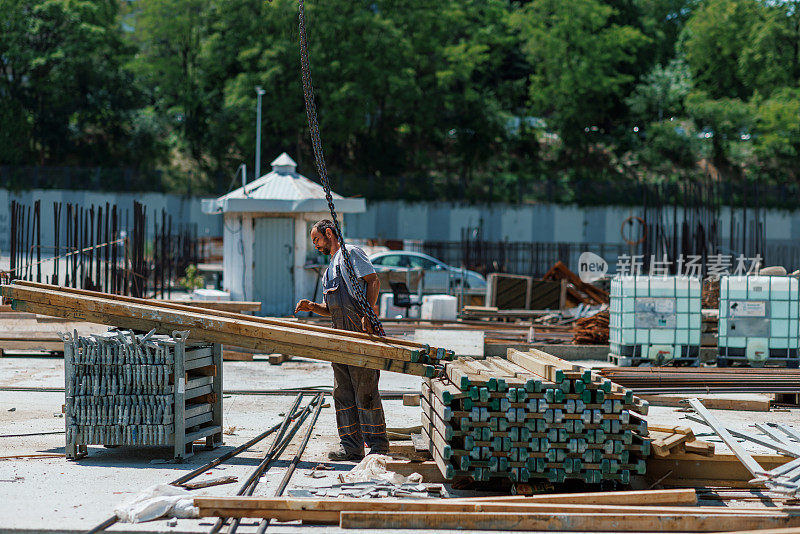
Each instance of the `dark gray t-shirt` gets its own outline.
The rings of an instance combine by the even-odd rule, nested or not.
[[[364,251],[360,248],[356,246],[348,245],[347,249],[362,291],[366,298],[366,283],[362,278],[370,274],[375,273],[375,269]],[[349,294],[356,299],[356,294],[353,288],[344,259],[341,249],[331,258],[331,261],[323,277],[323,289],[328,280],[333,278],[339,273],[344,280]]]

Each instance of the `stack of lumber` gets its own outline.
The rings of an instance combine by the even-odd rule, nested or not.
[[[604,290],[582,281],[578,275],[567,268],[563,262],[557,261],[543,277],[544,280],[566,280],[569,284],[566,289],[566,301],[565,305],[568,307],[574,307],[581,304],[594,305],[606,304],[610,302],[609,293]]]
[[[643,474],[646,467],[644,459],[649,453],[646,422],[638,416],[647,414],[648,404],[635,398],[632,393],[591,371],[535,349],[525,352],[509,349],[507,359],[493,357],[482,360],[462,358],[445,363],[445,376],[425,381],[422,388],[422,428],[432,456],[446,479],[463,476],[478,480],[505,478],[522,482],[539,478],[559,483],[568,478],[582,479],[590,484],[612,479],[628,484],[631,474]]]
[[[800,526],[800,517],[791,510],[777,506],[768,508],[709,506],[697,506],[697,497],[693,489],[680,489],[538,495],[527,497],[500,497],[445,499],[362,499],[346,498],[328,499],[285,497],[195,497],[194,503],[202,517],[266,518],[281,521],[301,521],[306,524],[337,524],[342,528],[358,528],[380,530],[391,528],[437,530],[476,530],[617,532],[626,531],[649,532],[715,532]]]
[[[194,307],[30,282],[17,281],[1,287],[3,297],[11,300],[13,308],[17,310],[97,323],[146,332],[154,329],[160,333],[170,333],[176,330],[189,330],[192,339],[253,349],[266,353],[279,353],[420,376],[433,376],[439,363],[453,356],[451,351],[407,340],[384,338],[364,333],[343,331],[332,328],[270,318],[257,317],[218,310],[202,310]]]
[[[599,374],[641,395],[666,393],[685,394],[728,393],[800,393],[800,370],[783,368],[706,368],[684,367],[637,367],[635,368],[606,368],[598,370]]]
[[[648,428],[650,443],[650,448],[654,456],[661,458],[669,457],[674,454],[689,453],[700,454],[704,456],[714,456],[715,447],[713,443],[697,440],[691,428],[682,426],[677,426],[665,427],[649,425]]]
[[[605,310],[589,317],[581,318],[575,321],[575,333],[573,339],[573,344],[608,344],[609,340],[609,311]]]

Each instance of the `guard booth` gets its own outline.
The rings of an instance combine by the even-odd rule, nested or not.
[[[252,182],[221,197],[203,201],[203,213],[220,214],[224,217],[223,244],[223,289],[229,292],[232,300],[262,301],[261,315],[274,316],[291,316],[297,301],[303,298],[313,299],[318,281],[318,271],[304,268],[307,263],[313,263],[318,254],[310,242],[309,233],[315,221],[330,217],[323,186],[299,174],[296,163],[285,151],[271,163],[272,170]],[[333,192],[336,214],[351,213],[365,212],[365,199],[345,198]]]

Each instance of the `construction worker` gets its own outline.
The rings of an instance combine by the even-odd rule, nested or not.
[[[336,461],[360,461],[365,455],[364,443],[368,446],[371,454],[387,454],[389,447],[384,414],[378,389],[379,371],[332,362],[334,374],[333,398],[341,447],[328,453],[329,459]],[[331,317],[334,328],[362,332],[372,330],[367,318],[363,316],[354,296],[355,292],[339,244],[333,222],[326,219],[318,222],[311,228],[310,237],[316,249],[323,254],[332,256],[323,278],[323,303],[316,303],[304,298],[298,302],[295,312],[309,311],[321,315]],[[380,283],[373,266],[362,249],[355,246],[347,246],[350,260],[362,291],[370,305],[375,309],[380,287]]]

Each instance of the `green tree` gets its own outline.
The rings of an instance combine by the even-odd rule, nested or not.
[[[761,8],[762,16],[754,23],[739,59],[738,68],[740,76],[749,88],[764,95],[769,95],[773,90],[794,85],[800,80],[800,12],[800,3],[791,2],[768,3]]]
[[[699,129],[704,129],[709,132],[711,140],[711,159],[717,166],[722,168],[730,166],[731,162],[729,158],[731,144],[738,142],[742,131],[752,128],[754,121],[752,110],[748,104],[739,99],[731,98],[712,99],[705,93],[698,91],[690,94],[685,101],[688,114],[692,117]]]
[[[149,90],[155,112],[166,118],[166,122],[180,133],[177,156],[176,160],[189,159],[189,165],[181,165],[189,169],[198,168],[207,171],[210,167],[205,159],[204,140],[206,125],[205,95],[201,90],[200,54],[207,29],[205,2],[201,0],[148,0],[133,3],[128,19],[133,27],[130,37],[139,50],[131,66]]]
[[[548,121],[557,131],[567,147],[584,147],[589,143],[584,129],[596,126],[606,126],[615,122],[612,110],[635,78],[624,70],[635,61],[637,51],[649,41],[638,29],[609,22],[615,14],[614,9],[596,0],[577,0],[566,2],[555,0],[533,0],[513,16],[515,25],[519,29],[532,70],[530,78],[530,102],[534,113],[546,116]]]
[[[667,116],[680,114],[683,110],[683,101],[692,88],[691,74],[686,63],[678,59],[674,59],[665,66],[656,65],[653,70],[642,78],[626,101],[634,117],[646,120],[654,119],[661,121]]]
[[[706,0],[693,13],[687,23],[679,45],[690,68],[697,88],[707,93],[712,98],[747,98],[752,93],[747,81],[742,77],[739,68],[739,61],[748,45],[748,40],[755,25],[759,24],[765,12],[759,0]]]
[[[772,96],[765,100],[755,103],[756,113],[756,125],[754,129],[753,141],[756,155],[763,166],[769,173],[773,179],[787,179],[795,182],[800,178],[798,174],[797,161],[800,156],[800,89],[794,88],[783,88],[774,92]]]
[[[652,64],[666,65],[675,57],[676,45],[685,26],[695,9],[701,4],[701,0],[639,0],[637,5],[641,12],[641,27],[643,32],[652,39],[652,44],[645,49]]]
[[[0,162],[8,163],[132,165],[145,166],[149,163],[131,150],[138,144],[155,142],[151,132],[130,126],[143,101],[131,74],[123,65],[133,51],[124,45],[119,22],[117,3],[113,0],[84,1],[76,0],[0,0],[0,90],[0,116],[4,123],[0,137]]]

